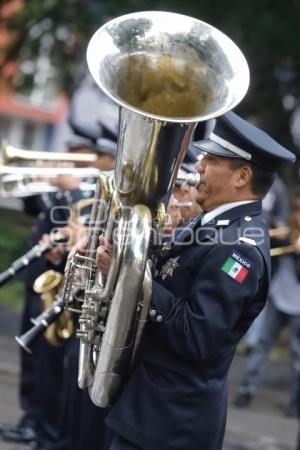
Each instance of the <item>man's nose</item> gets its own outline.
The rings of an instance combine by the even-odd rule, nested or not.
[[[196,171],[201,174],[202,173],[204,173],[205,169],[205,163],[203,162],[203,158],[202,160],[197,162],[195,166]]]
[[[204,156],[200,159],[198,161],[195,166],[195,170],[196,169],[198,173],[203,174],[205,171],[206,166],[207,162],[207,155],[202,155]]]

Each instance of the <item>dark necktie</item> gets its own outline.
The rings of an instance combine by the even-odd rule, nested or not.
[[[206,212],[203,211],[185,224],[176,230],[174,236],[173,241],[176,245],[178,242],[182,242],[189,236],[196,225],[196,224],[200,223]]]

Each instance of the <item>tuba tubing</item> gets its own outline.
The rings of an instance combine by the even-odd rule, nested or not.
[[[178,173],[176,180],[185,184],[191,187],[198,188],[200,184],[201,179],[201,175],[198,173],[187,173],[189,174],[179,175]]]
[[[94,374],[93,381],[89,387],[90,397],[96,406],[105,407],[110,405],[119,391],[124,377],[131,365],[133,353],[136,346],[136,331],[137,309],[140,299],[141,283],[143,284],[144,275],[146,268],[150,243],[150,232],[152,219],[150,209],[143,205],[138,205],[133,208],[132,214],[127,223],[128,231],[125,238],[123,254],[118,275],[118,279],[112,300],[104,334],[102,339],[100,351]],[[118,231],[120,235],[124,229],[121,223]],[[113,355],[111,349],[116,349]],[[136,235],[139,239],[135,240]]]

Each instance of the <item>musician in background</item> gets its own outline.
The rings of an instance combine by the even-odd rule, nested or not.
[[[76,163],[76,167],[94,167],[102,171],[109,171],[113,169],[115,165],[116,151],[116,141],[108,138],[100,137],[94,141],[87,138],[77,136],[66,142],[67,147],[68,145],[69,152],[80,154],[95,152],[97,156],[97,160],[89,163],[85,162]]]
[[[78,376],[79,342],[74,333],[66,344],[65,348],[64,363],[64,372],[62,380],[62,396],[58,414],[60,424],[58,437],[53,444],[53,450],[105,450],[111,439],[109,431],[104,424],[104,421],[107,411],[96,407],[92,402],[87,391],[79,389],[77,380]],[[97,140],[94,146],[98,147],[99,156],[96,165],[97,168],[105,171],[110,170],[114,167],[117,150],[117,146],[115,142],[106,138],[102,138]],[[79,239],[84,232],[82,225],[73,223],[68,225],[63,231],[71,232],[71,239]],[[59,256],[63,261],[63,268],[65,265],[65,261],[63,252],[59,255],[55,249],[47,254],[47,258],[54,260]],[[74,317],[74,324],[76,330],[78,328],[77,317]],[[81,149],[77,150],[82,154],[85,150]]]
[[[262,209],[263,215],[269,227],[273,232],[277,229],[282,229],[287,225],[289,206],[287,201],[288,193],[285,184],[277,174],[270,189],[262,201]],[[263,310],[252,324],[242,341],[246,355],[250,354],[254,349],[258,342],[262,330],[266,308],[263,309]],[[270,245],[271,249],[282,245],[282,238],[279,233],[275,233],[275,235],[270,237]],[[272,258],[272,277],[277,270],[279,258]],[[283,236],[285,240],[287,236]],[[238,398],[236,403],[239,403]]]
[[[202,178],[197,194],[197,201],[204,211],[175,233],[172,247],[164,250],[156,263],[150,318],[146,328],[141,351],[141,359],[130,375],[120,395],[109,412],[106,423],[117,434],[110,450],[138,450],[155,449],[159,450],[186,449],[192,450],[207,449],[221,450],[226,421],[227,399],[227,375],[237,344],[265,303],[269,285],[270,255],[268,231],[261,215],[261,200],[273,182],[273,172],[281,161],[294,161],[295,156],[261,131],[232,112],[209,122],[213,124],[205,139],[195,144],[207,153],[196,167]],[[101,237],[97,261],[101,271],[107,275],[110,266],[112,246]]]
[[[287,225],[290,207],[288,199],[288,192],[284,182],[277,174],[276,176],[270,190],[269,191],[263,200],[263,212],[265,219],[269,226],[269,228],[273,230],[284,227]],[[274,237],[271,234],[271,248],[281,246],[282,237],[278,234],[275,233]],[[278,260],[276,258],[272,263],[272,274],[276,273]],[[284,235],[282,239],[286,239]]]
[[[164,234],[169,235],[171,234],[174,229],[182,224],[182,216],[180,210],[180,204],[176,197],[172,194],[169,201],[167,208],[166,214],[166,218],[164,230]]]
[[[51,347],[42,337],[35,345],[32,356],[28,354],[21,348],[21,358],[20,387],[19,394],[20,404],[23,414],[19,422],[15,425],[6,427],[2,434],[2,440],[14,442],[33,442],[42,431],[46,430],[47,436],[53,436],[55,429],[56,413],[54,408],[50,407],[58,400],[60,393],[60,389],[59,384],[56,392],[51,390],[53,386],[52,367],[55,372],[55,376],[60,377],[62,373],[63,365],[63,349]],[[21,335],[32,327],[31,319],[40,314],[41,310],[41,301],[40,296],[33,291],[32,286],[37,276],[49,269],[47,261],[43,258],[40,258],[22,270],[18,276],[25,284],[26,293],[25,302],[22,318]],[[43,233],[48,230],[49,221],[47,219],[47,215],[48,207],[40,212],[37,225],[33,231],[29,245],[30,248],[37,243],[39,237],[39,232]],[[52,361],[49,365],[51,370],[47,371],[47,362]]]
[[[272,257],[278,260],[277,269],[273,276],[269,294],[269,300],[262,321],[262,325],[257,344],[249,357],[246,370],[243,376],[237,397],[234,403],[236,407],[246,407],[250,405],[262,381],[267,365],[269,355],[284,327],[288,326],[289,330],[291,372],[290,395],[289,403],[285,409],[285,414],[290,417],[295,417],[298,413],[298,401],[300,393],[300,291],[300,192],[299,186],[294,193],[289,221],[290,232],[283,234],[280,242],[282,247],[293,244],[295,250],[289,254]]]
[[[65,351],[64,346],[56,348],[50,345],[42,336],[34,345],[33,354],[29,356],[22,348],[21,355],[20,398],[21,408],[24,413],[18,424],[7,427],[2,431],[2,438],[7,441],[16,442],[28,442],[28,448],[37,449],[41,447],[46,450],[51,449],[58,438],[58,431],[60,419],[59,413],[61,405],[62,385],[61,380],[63,379]],[[51,231],[62,227],[67,224],[70,217],[71,206],[80,199],[93,196],[95,191],[82,191],[79,187],[81,180],[75,175],[59,175],[52,179],[52,184],[58,188],[58,193],[45,193],[36,200],[41,209],[28,246],[33,247],[43,236],[42,242],[49,242]],[[51,268],[57,271],[63,272],[67,255],[65,246],[60,245],[47,255],[31,263],[29,267],[21,272],[19,278],[26,284],[26,298],[22,320],[21,335],[32,327],[31,318],[39,315],[41,311],[41,303],[40,296],[33,291],[32,286],[35,279],[41,274]],[[68,143],[69,151],[81,153],[95,153],[99,157],[93,164],[96,168],[104,170],[111,170],[114,164],[116,149],[116,144],[108,139],[98,138],[98,144],[77,136]]]

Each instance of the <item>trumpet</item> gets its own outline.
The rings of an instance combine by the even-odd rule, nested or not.
[[[270,251],[271,257],[284,255],[298,252],[299,254],[300,240],[300,234],[298,230],[298,235],[294,236],[292,235],[290,230],[290,242],[285,245],[280,246],[272,248],[271,249]],[[288,229],[291,227],[285,227]]]
[[[45,192],[55,192],[60,189],[51,184],[51,180],[60,175],[70,175],[77,176],[81,181],[78,188],[83,191],[95,189],[95,183],[85,181],[86,178],[97,178],[100,171],[92,167],[87,168],[69,167],[38,167],[37,161],[80,163],[94,163],[97,159],[97,155],[92,153],[88,154],[72,154],[64,152],[55,152],[33,151],[20,148],[9,145],[4,141],[2,141],[1,150],[2,148],[2,159],[0,162],[0,196],[8,198],[14,197],[19,198],[25,197]],[[26,165],[29,161],[34,162],[31,166]]]
[[[73,175],[83,179],[78,186],[81,191],[95,191],[96,183],[92,182],[84,181],[88,178],[96,178],[101,174],[112,175],[114,171],[101,171],[95,168],[49,167],[51,168],[41,167],[12,167],[0,165],[0,197],[7,198],[24,198],[29,196],[46,192],[56,192],[60,189],[51,183],[51,179],[53,179],[58,175]],[[192,187],[198,188],[200,181],[200,174],[196,173],[178,174],[177,181],[181,181]]]
[[[281,238],[284,234],[284,236],[289,234],[290,230],[290,227],[288,226],[281,226],[279,227],[270,229],[269,232],[270,239],[271,238]]]
[[[100,173],[97,169],[71,168],[41,168],[18,167],[8,169],[18,169],[18,171],[10,170],[4,175],[0,176],[0,196],[6,198],[22,198],[46,192],[56,192],[61,189],[50,182],[60,175],[65,175],[69,174],[82,179],[77,187],[82,191],[95,191],[95,182],[91,181],[91,182],[86,181],[87,177],[96,178]],[[2,170],[0,166],[0,175]]]
[[[269,230],[269,234],[271,238],[281,237],[285,237],[288,241],[285,245],[279,246],[271,249],[270,253],[272,257],[277,256],[293,253],[297,252],[299,248],[300,244],[300,222],[299,213],[293,212],[290,216],[288,221],[288,225],[272,229]]]
[[[8,165],[12,163],[16,163],[32,161],[42,161],[65,162],[95,162],[98,158],[96,154],[92,153],[78,154],[63,152],[57,152],[35,151],[21,148],[10,145],[3,139],[1,143],[2,157],[1,165]]]
[[[287,245],[279,247],[272,248],[270,249],[270,253],[271,257],[280,256],[293,253],[296,251],[296,244],[289,244],[291,245]]]

